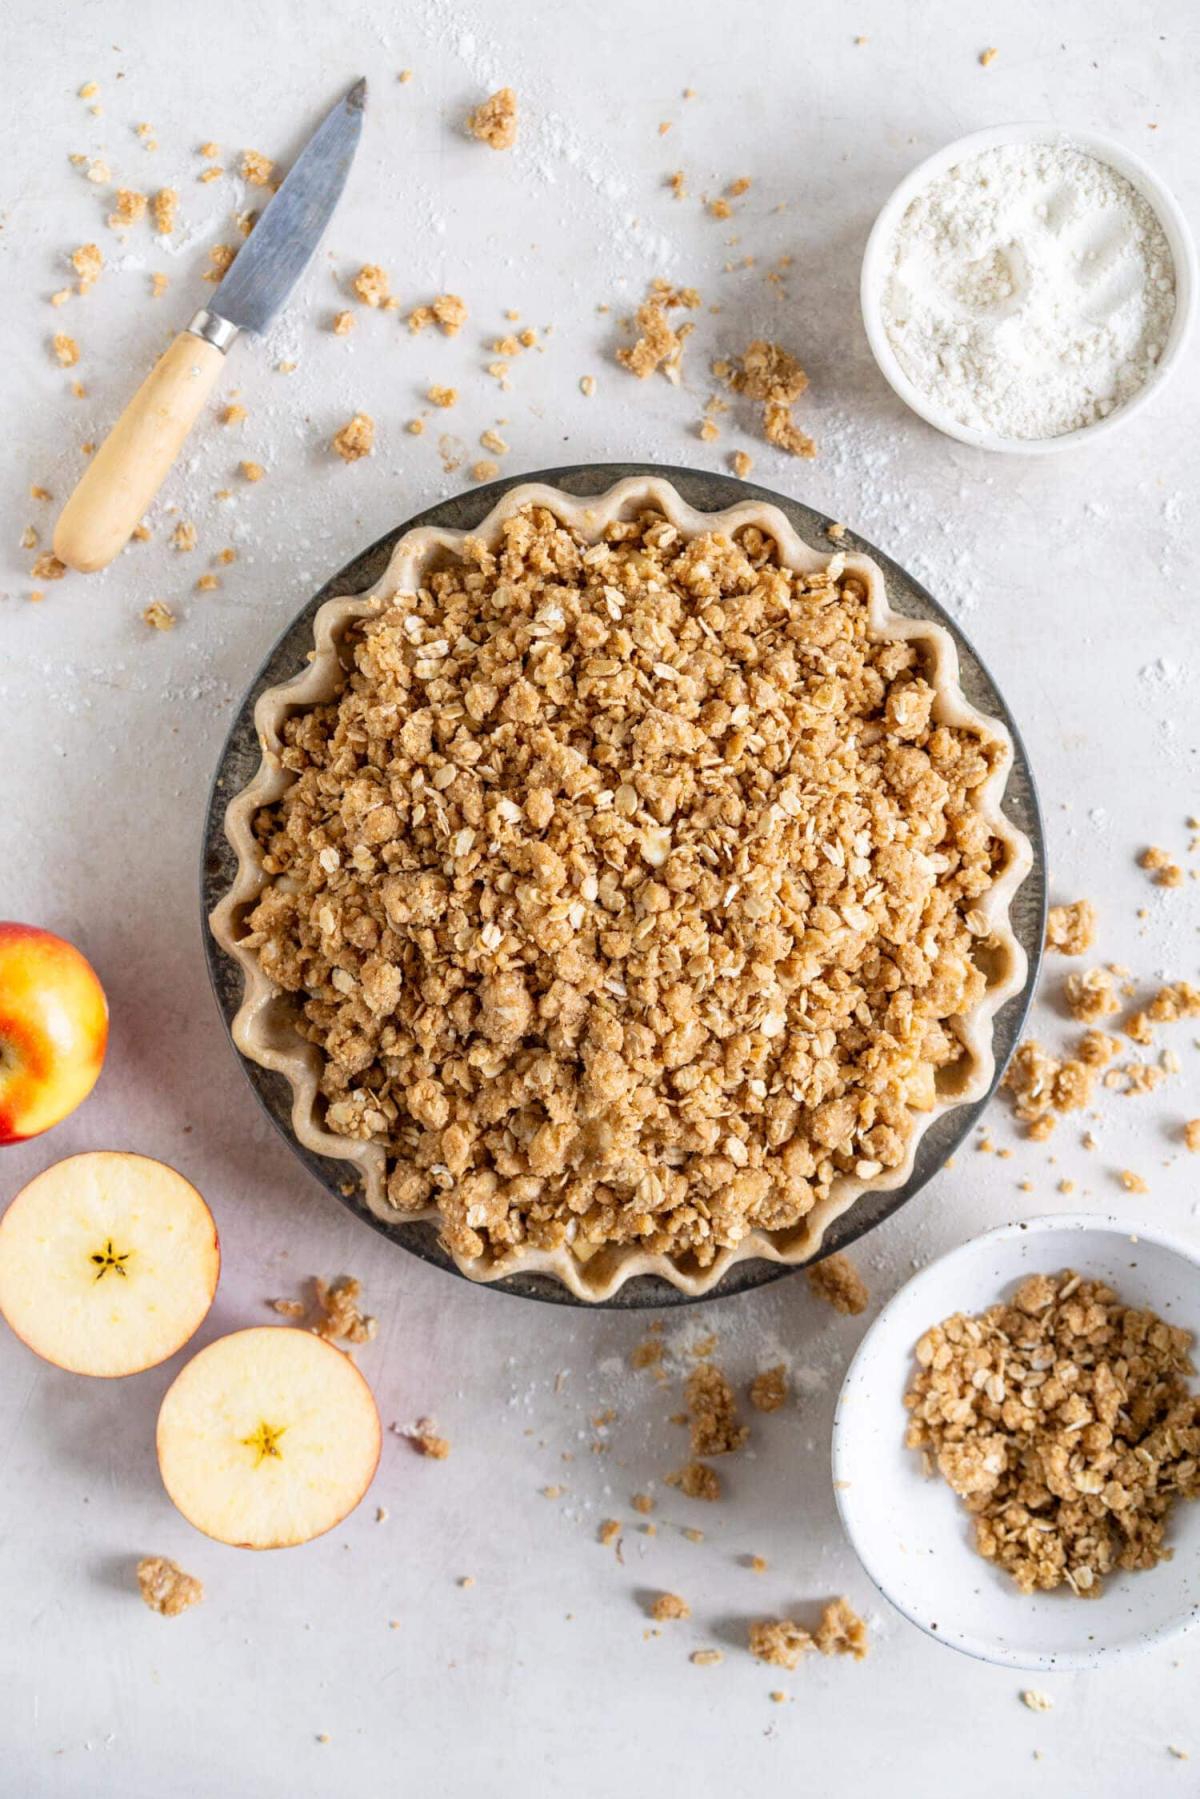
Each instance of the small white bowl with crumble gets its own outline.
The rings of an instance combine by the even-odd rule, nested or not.
[[[1193,1362],[1200,1325],[1200,1262],[1193,1244],[1113,1217],[1067,1214],[1011,1223],[963,1245],[924,1268],[889,1303],[859,1346],[840,1394],[833,1430],[833,1476],[838,1509],[852,1546],[883,1596],[928,1635],[978,1659],[1023,1669],[1078,1670],[1175,1638],[1200,1622],[1200,1484],[1200,1391]]]

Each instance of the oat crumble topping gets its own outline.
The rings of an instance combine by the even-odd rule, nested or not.
[[[832,1254],[805,1271],[811,1291],[842,1315],[860,1315],[869,1303],[868,1289],[854,1265],[844,1254]]]
[[[175,227],[179,197],[176,189],[164,188],[156,192],[151,203],[153,227],[156,234],[164,236],[171,235]]]
[[[427,397],[432,404],[443,409],[452,408],[458,401],[458,392],[456,388],[440,385],[433,385],[427,391]]]
[[[148,202],[145,195],[137,191],[125,188],[118,188],[115,198],[114,210],[107,219],[111,229],[124,229],[138,222],[145,214]],[[89,180],[93,174],[89,169]]]
[[[720,1665],[724,1659],[723,1652],[712,1648],[693,1651],[689,1658],[692,1664],[702,1666]]]
[[[415,1450],[424,1457],[437,1460],[447,1459],[451,1452],[451,1442],[444,1437],[421,1428],[419,1424],[416,1429],[405,1434]]]
[[[750,1625],[748,1636],[750,1652],[755,1658],[770,1664],[793,1670],[799,1666],[805,1654],[814,1647],[814,1640],[810,1633],[792,1620],[761,1620]]]
[[[849,1654],[859,1661],[867,1655],[867,1627],[845,1598],[838,1598],[825,1605],[815,1632],[810,1632],[792,1619],[760,1620],[749,1627],[749,1647],[752,1654],[761,1661],[792,1670],[798,1667],[807,1653],[814,1649],[826,1656]]]
[[[72,367],[77,365],[80,357],[79,345],[74,338],[64,333],[56,333],[51,341],[55,356],[61,367]]]
[[[1096,909],[1090,900],[1083,900],[1051,907],[1047,916],[1046,946],[1066,956],[1080,956],[1091,948],[1095,940],[1097,920]]]
[[[181,520],[175,526],[172,536],[172,545],[177,552],[190,552],[196,548],[198,537],[196,526],[191,521]]]
[[[656,1621],[685,1620],[691,1618],[691,1606],[679,1595],[669,1592],[663,1592],[656,1597],[650,1608],[650,1614]]]
[[[415,308],[409,313],[407,322],[410,332],[417,333],[432,325],[436,325],[446,337],[455,337],[469,318],[467,306],[460,296],[448,293],[438,296],[431,305],[422,305]]]
[[[165,1616],[176,1616],[200,1603],[204,1597],[204,1589],[200,1580],[186,1573],[171,1559],[159,1555],[140,1559],[136,1571],[142,1598],[149,1608]]]
[[[160,599],[154,599],[143,609],[142,618],[146,624],[159,631],[165,631],[174,628],[177,621],[176,616],[170,607]]]
[[[1032,1274],[1018,1286],[1011,1303],[998,1303],[976,1318],[957,1314],[929,1330],[915,1347],[918,1369],[904,1401],[911,1415],[906,1442],[923,1453],[927,1473],[937,1469],[974,1515],[976,1548],[1010,1574],[1021,1591],[1051,1590],[1066,1582],[1077,1596],[1095,1596],[1113,1569],[1147,1569],[1171,1555],[1164,1538],[1174,1499],[1200,1497],[1200,1398],[1189,1393],[1191,1334],[1144,1311],[1125,1306],[1109,1287],[1065,1269],[1056,1275]]]
[[[689,1415],[691,1448],[694,1457],[713,1456],[732,1452],[741,1448],[749,1435],[748,1427],[740,1422],[733,1390],[724,1374],[712,1364],[706,1362],[692,1372],[686,1384],[686,1399]]]
[[[698,1461],[691,1461],[680,1470],[666,1477],[667,1484],[678,1488],[688,1497],[712,1503],[719,1500],[721,1495],[721,1481],[715,1470]]]
[[[352,289],[356,296],[371,308],[379,308],[385,305],[390,297],[390,286],[388,274],[381,266],[368,264],[362,267],[351,283]]]
[[[788,1397],[788,1381],[786,1367],[782,1363],[756,1374],[750,1386],[749,1395],[751,1404],[761,1413],[771,1413],[780,1409],[785,1405]]]
[[[617,348],[616,360],[640,379],[645,379],[659,368],[674,385],[679,383],[684,340],[695,327],[689,322],[674,329],[667,318],[668,311],[678,308],[694,310],[701,304],[700,296],[694,288],[675,288],[666,280],[656,279],[651,285],[646,299],[636,312],[636,324],[639,334],[634,346]]]
[[[254,150],[244,150],[241,157],[240,170],[242,177],[249,185],[263,187],[271,185],[275,167],[274,162],[269,158]]]
[[[815,442],[794,424],[792,406],[808,387],[808,377],[796,359],[779,345],[759,338],[748,345],[739,362],[722,360],[713,364],[713,372],[734,391],[761,403],[764,436],[769,443],[794,455],[812,459],[816,453]]]
[[[73,267],[79,277],[78,290],[82,294],[86,294],[98,278],[104,266],[104,258],[99,246],[94,243],[87,243],[76,248],[70,258]]]
[[[518,114],[516,95],[512,87],[502,87],[468,115],[466,123],[468,133],[494,150],[507,150],[516,143]]]
[[[968,915],[1005,853],[973,802],[1001,750],[975,730],[937,723],[919,644],[870,639],[863,582],[835,564],[806,578],[786,570],[758,528],[686,541],[656,512],[615,524],[591,547],[539,506],[507,520],[497,553],[476,542],[350,636],[348,681],[337,699],[286,721],[282,759],[295,783],[255,820],[267,882],[244,938],[278,986],[299,996],[299,1030],[325,1052],[321,1086],[328,1129],[387,1147],[389,1201],[401,1214],[439,1206],[446,1243],[464,1258],[570,1244],[581,1260],[608,1243],[691,1257],[702,1267],[751,1231],[794,1227],[845,1177],[865,1180],[903,1161],[915,1122],[964,1053],[954,1024],[985,992]]]
[[[350,310],[341,310],[334,315],[330,327],[334,335],[347,336],[353,330],[355,322],[355,316]]]
[[[1195,1153],[1200,1153],[1200,1117],[1186,1122],[1183,1128],[1183,1136],[1185,1145],[1188,1150]]]
[[[338,429],[331,440],[331,448],[346,462],[356,461],[371,454],[373,449],[375,428],[373,419],[367,414],[359,412]]]
[[[328,1284],[320,1277],[313,1277],[313,1293],[318,1316],[311,1328],[315,1334],[329,1342],[358,1346],[374,1338],[377,1328],[377,1319],[362,1312],[359,1306],[362,1285],[357,1279],[343,1276]]]

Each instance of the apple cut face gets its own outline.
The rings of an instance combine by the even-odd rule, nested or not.
[[[30,1348],[48,1361],[72,1372],[110,1378],[131,1374],[160,1364],[189,1340],[209,1312],[221,1268],[214,1218],[197,1190],[175,1170],[151,1158],[123,1152],[89,1152],[53,1164],[19,1192],[0,1221],[0,1313]]]
[[[382,1442],[377,1406],[366,1382],[347,1354],[308,1332],[281,1325],[240,1330],[205,1347],[185,1366],[164,1397],[157,1425],[158,1464],[169,1496],[187,1520],[207,1535],[232,1546],[262,1549],[299,1545],[334,1527],[361,1501],[374,1477]]]

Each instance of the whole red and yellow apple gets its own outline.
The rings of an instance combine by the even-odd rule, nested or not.
[[[37,927],[0,921],[0,1144],[20,1142],[44,1132],[62,1120],[87,1097],[99,1076],[107,1044],[108,1010],[103,989],[91,965],[71,943]]]

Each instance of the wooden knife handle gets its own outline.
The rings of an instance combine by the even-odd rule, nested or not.
[[[221,348],[186,330],[176,338],[146,378],[91,461],[59,517],[53,539],[54,552],[64,564],[82,573],[105,567],[125,545],[159,489],[215,385],[225,358]]]

